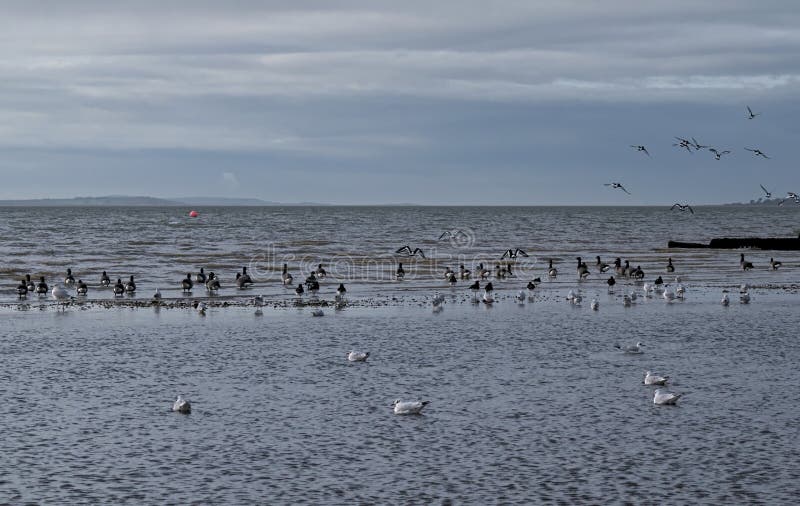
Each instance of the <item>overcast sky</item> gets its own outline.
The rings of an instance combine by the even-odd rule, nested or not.
[[[469,204],[627,204],[718,203],[759,198],[759,183],[778,193],[800,190],[800,177],[794,152],[800,137],[800,10],[796,1],[508,1],[299,1],[73,2],[29,0],[3,4],[0,37],[0,199],[120,194],[168,197],[205,195],[255,197],[279,202]],[[672,146],[676,135],[732,152],[718,162],[707,150],[689,153]],[[612,180],[624,183],[632,196],[602,185]],[[771,159],[757,158],[744,147],[761,148]],[[634,150],[630,144],[645,144],[652,158]],[[746,105],[762,115],[748,121]]]

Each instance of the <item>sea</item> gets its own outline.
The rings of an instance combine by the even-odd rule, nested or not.
[[[800,232],[800,206],[697,206],[693,214],[663,207],[200,207],[195,219],[184,208],[0,208],[0,396],[0,463],[0,504],[796,504],[800,493],[800,343],[800,251],[667,249],[668,240],[704,243],[718,237],[797,237]],[[64,300],[31,294],[20,300],[16,287],[26,273],[53,286],[63,282],[67,269],[90,286],[88,294]],[[483,279],[478,294],[468,289],[475,279],[446,282],[446,269],[477,271],[479,263],[492,272],[512,266],[512,277]],[[646,370],[670,377],[665,389],[682,395],[675,406],[653,405],[654,387],[642,384]],[[201,285],[184,294],[179,281],[202,268],[219,276],[222,289],[210,294]],[[598,270],[596,256],[609,265],[617,258],[645,271],[641,282]],[[136,294],[117,298],[99,283],[103,270],[115,281],[136,277]],[[321,264],[326,272],[317,295],[298,297],[292,289]],[[394,415],[395,399],[429,401],[420,415]],[[671,291],[680,287],[686,294],[671,301],[644,288],[660,276]],[[178,394],[193,404],[188,416],[170,411]],[[254,286],[240,291],[233,280],[246,267]],[[347,362],[351,349],[370,352],[366,363]],[[480,301],[487,282],[494,285],[494,303]],[[578,256],[590,267],[585,281],[577,275]],[[290,287],[280,281],[284,263],[294,279]],[[619,349],[640,342],[642,353],[630,354]],[[335,301],[338,284],[347,286],[345,298]],[[405,245],[425,256],[397,253]],[[741,254],[755,267],[741,270]],[[568,302],[568,293],[581,295],[581,303]],[[618,281],[611,292],[606,282],[612,274]],[[547,276],[551,260],[559,274]],[[394,277],[401,262],[406,277]],[[665,272],[670,257],[676,272]],[[770,258],[783,264],[770,270]],[[751,298],[740,304],[742,290]]]

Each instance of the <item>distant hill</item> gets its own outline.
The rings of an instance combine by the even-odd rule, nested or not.
[[[110,195],[112,196],[47,199],[0,200],[0,206],[13,207],[101,207],[105,206],[132,207],[177,207],[194,206],[198,207],[207,206],[282,206],[286,205],[295,206],[307,205],[311,206],[324,204],[309,203],[287,204],[252,198],[197,197],[184,197],[167,199],[143,196]]]
[[[723,204],[723,205],[728,206],[776,206],[786,199],[782,198],[778,198],[766,199],[761,198],[752,200],[748,202],[739,202]],[[792,204],[796,205],[791,200],[787,200],[784,205]]]

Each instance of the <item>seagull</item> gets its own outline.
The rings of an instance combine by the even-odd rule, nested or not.
[[[744,255],[742,252],[740,255],[740,265],[743,271],[745,271],[749,270],[753,268],[753,264],[750,262],[745,260]]]
[[[70,298],[69,292],[66,289],[66,288],[60,285],[53,286],[51,293],[52,297],[58,300],[65,300]]]
[[[719,151],[714,148],[709,148],[710,152],[714,153],[715,157],[716,160],[720,160],[723,155],[731,153],[731,152],[732,151],[728,150]]]
[[[452,229],[454,230],[445,231],[439,236],[438,240],[449,239],[453,240],[459,238],[457,237],[463,236],[469,238],[469,234],[461,229]]]
[[[772,258],[770,258],[770,264],[771,270],[777,270],[783,264],[779,261],[776,261]]]
[[[652,374],[650,371],[646,371],[644,379],[644,385],[658,385],[662,386],[666,384],[666,383],[670,376],[660,376]]]
[[[675,405],[677,401],[683,394],[676,394],[656,389],[654,393],[654,397],[653,402],[657,405]]]
[[[88,292],[88,285],[81,280],[79,279],[76,287],[76,291],[77,295],[86,296]]]
[[[749,304],[749,303],[751,299],[749,293],[742,293],[744,294],[740,294],[740,303],[743,304]]]
[[[437,292],[435,292],[433,297],[432,302],[434,308],[439,308],[445,301],[445,297]]]
[[[800,196],[793,192],[787,192],[787,197],[783,199],[779,202],[779,205],[783,205],[786,200],[793,199],[796,204],[800,204]]]
[[[501,260],[507,257],[512,258],[517,258],[518,255],[524,257],[528,257],[529,255],[524,251],[519,248],[514,249],[516,250],[509,249],[505,251],[501,257]]]
[[[760,156],[766,159],[770,159],[770,157],[766,155],[766,154],[759,149],[755,148],[751,149],[752,148],[744,148],[745,150],[753,152],[755,156]]]
[[[630,147],[634,148],[638,151],[640,152],[644,152],[647,156],[651,156],[650,155],[645,146],[641,145],[631,145]]]
[[[683,299],[685,294],[685,288],[682,284],[678,284],[676,288],[676,296],[679,298]]]
[[[693,147],[693,145],[691,141],[678,137],[674,137],[680,142],[676,143],[673,143],[673,146],[677,146],[683,148],[685,148],[688,152],[692,153],[691,147]]]
[[[626,307],[631,307],[632,303],[632,300],[630,296],[626,294],[624,294],[623,297],[623,306]]]
[[[689,204],[686,204],[674,203],[670,210],[674,210],[677,207],[680,211],[684,211],[688,210],[693,214],[695,213]]]
[[[396,250],[396,254],[404,254],[409,257],[415,257],[418,253],[421,258],[426,258],[424,253],[422,249],[418,248],[418,247],[412,250],[409,245],[406,245]]]
[[[721,299],[721,304],[724,306],[728,306],[730,302],[730,300],[726,292]]]
[[[709,146],[699,144],[693,136],[692,138],[692,147],[694,147],[696,151],[698,151],[705,148],[708,148]]]
[[[760,185],[761,189],[765,192],[765,198],[769,199],[770,198],[772,197],[772,193],[767,190],[763,185]]]
[[[393,402],[392,405],[395,414],[400,415],[412,415],[420,414],[422,409],[429,404],[429,401],[402,401],[398,399]]]
[[[347,355],[347,360],[351,362],[366,362],[370,354],[369,352],[350,351]]]
[[[525,301],[526,297],[525,291],[521,289],[515,297],[515,300],[519,303],[517,304],[523,305]]]
[[[637,342],[636,344],[623,347],[619,345],[614,345],[614,347],[620,350],[624,353],[629,354],[642,354],[643,352],[640,348],[644,346],[641,342]]]
[[[751,119],[751,120],[760,115],[762,113],[754,113],[749,106],[746,106],[748,112],[748,116],[747,119]]]
[[[595,311],[599,310],[599,304],[597,300],[593,298],[590,304],[590,308]]]
[[[190,403],[179,395],[174,403],[173,402],[172,411],[184,414],[189,414],[191,411],[191,407]]]
[[[153,298],[155,301],[159,301],[162,299],[162,295],[159,288],[157,288],[155,294],[154,292]]]
[[[193,303],[193,307],[197,310],[200,315],[205,316],[206,312],[207,306],[205,302],[195,301]]]
[[[664,290],[662,295],[664,299],[668,302],[672,302],[676,296],[674,291],[668,286],[670,285],[664,285]]]
[[[103,271],[100,282],[101,286],[106,287],[110,286],[111,282],[110,278],[107,273],[106,271]]]
[[[609,186],[613,188],[614,189],[620,189],[626,193],[630,195],[631,193],[627,190],[624,187],[621,183],[615,182],[611,182],[613,183],[605,183],[604,186]]]
[[[324,313],[322,309],[317,309],[312,312],[312,316],[315,317],[320,317],[324,316]]]

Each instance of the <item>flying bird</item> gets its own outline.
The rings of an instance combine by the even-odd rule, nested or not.
[[[723,155],[731,153],[731,152],[732,151],[728,150],[719,151],[714,148],[709,148],[709,151],[712,152],[715,156],[715,160],[720,160]]]
[[[763,185],[760,185],[761,189],[765,192],[765,198],[769,199],[770,198],[772,197],[772,193],[766,189]]]
[[[676,143],[673,143],[673,146],[677,146],[681,148],[685,148],[688,152],[692,153],[691,147],[693,147],[693,145],[691,141],[678,137],[674,137],[680,142]]]
[[[762,113],[754,113],[749,106],[746,106],[748,113],[748,119],[754,119],[755,117],[760,115]]]
[[[630,195],[631,193],[627,190],[624,187],[621,183],[615,182],[611,182],[613,183],[605,183],[604,186],[609,186],[613,188],[614,189],[620,189],[626,193]]]
[[[636,149],[636,150],[640,152],[644,152],[647,156],[651,156],[645,146],[641,145],[631,145],[631,147]]]
[[[470,237],[464,230],[458,229],[454,229],[452,230],[445,231],[439,236],[438,240],[449,239],[456,239],[460,236]]]
[[[514,249],[516,250],[509,249],[505,251],[501,257],[501,260],[507,257],[512,258],[517,258],[517,256],[528,257],[529,255],[524,251],[519,248]]]
[[[412,250],[409,245],[406,245],[396,250],[396,254],[404,254],[410,257],[416,256],[418,253],[421,258],[426,258],[423,251],[418,247]]]
[[[771,158],[764,153],[764,152],[757,148],[744,148],[745,150],[753,152],[755,156],[760,156],[766,159],[770,159]]]
[[[692,143],[689,143],[696,149],[694,150],[698,151],[702,149],[710,147],[708,146],[699,144],[693,136],[692,139]]]
[[[691,212],[691,214],[694,214],[693,210],[689,204],[685,204],[675,203],[671,208],[671,210],[673,210],[677,207],[680,211],[685,211],[687,210]]]

